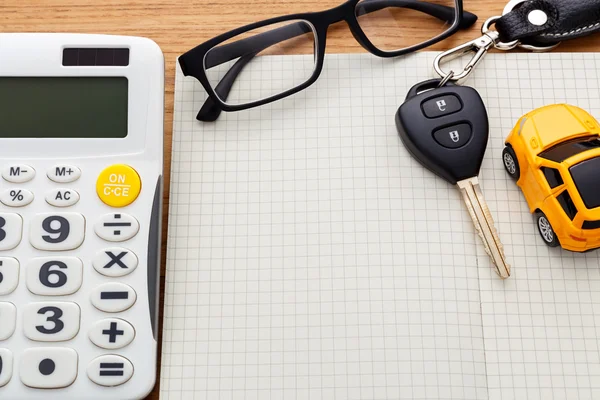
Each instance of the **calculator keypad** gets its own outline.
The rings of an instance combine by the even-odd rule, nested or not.
[[[7,213],[0,213],[0,251],[11,250],[18,246],[22,238],[23,220],[19,214]]]
[[[4,386],[11,380],[13,372],[13,356],[11,351],[7,349],[0,348],[0,387]]]
[[[75,303],[67,302],[47,302],[43,303],[31,303],[24,306],[23,313],[23,324],[25,336],[31,340],[43,342],[57,342],[70,340],[76,336],[79,331],[81,314],[79,306]]]
[[[33,348],[27,349],[23,352],[20,363],[20,378],[23,384],[32,388],[45,389],[54,389],[67,387],[71,385],[77,377],[78,356],[75,350],[67,348],[53,348]]]
[[[104,355],[93,360],[89,365],[87,369],[88,378],[100,386],[112,387],[124,384],[133,376],[134,370],[133,364],[126,358],[116,355]]]
[[[15,330],[16,326],[16,307],[12,303],[6,302],[0,302],[0,341],[6,340],[12,336]]]
[[[31,223],[30,236],[30,241],[33,247],[40,250],[57,251],[63,251],[76,249],[83,243],[85,236],[85,218],[80,213],[46,213],[35,215]]]
[[[33,258],[26,268],[27,287],[33,294],[47,296],[60,296],[72,294],[79,290],[82,284],[83,276],[83,263],[79,258],[73,257],[45,257],[41,258]]]
[[[96,222],[94,229],[97,235],[104,240],[112,242],[122,242],[133,238],[139,230],[139,224],[137,220],[130,215],[123,213],[110,213],[112,214],[107,214],[100,218],[100,220]]]
[[[0,190],[0,207],[22,208],[17,212],[0,212],[0,314],[0,388],[12,380],[20,379],[23,385],[37,389],[58,389],[70,386],[77,380],[79,356],[70,341],[82,335],[87,335],[88,345],[103,351],[117,351],[131,345],[136,339],[136,328],[119,314],[130,310],[138,300],[136,291],[146,287],[136,287],[138,280],[131,280],[129,285],[119,282],[118,278],[131,274],[137,269],[140,259],[128,246],[136,245],[128,242],[138,234],[141,225],[135,216],[116,210],[134,202],[141,192],[141,178],[133,168],[119,164],[103,169],[96,183],[96,194],[103,203],[116,211],[108,214],[84,214],[68,209],[77,205],[84,194],[73,184],[82,176],[82,170],[73,165],[59,164],[45,170],[47,183],[54,182],[41,193],[34,193],[29,186],[23,184],[35,178],[36,172],[32,166],[16,163],[1,170],[4,180],[11,183]],[[82,359],[87,365],[87,375],[94,384],[109,387],[122,385],[130,380],[135,372],[131,361],[116,354],[101,355],[92,361]],[[27,338],[31,347],[13,355],[14,350],[3,343],[18,334]],[[97,246],[77,252],[86,240],[86,226],[90,222],[97,237],[91,239]],[[31,295],[35,302],[12,304],[10,296],[19,291]],[[30,204],[55,207],[57,212],[31,213]],[[29,258],[21,259],[21,246],[37,249]],[[91,275],[102,277],[101,281],[90,279],[85,293],[81,293],[82,286]],[[28,228],[27,237],[23,240],[24,222]],[[87,316],[86,324],[82,326],[82,312]],[[76,295],[78,300],[59,297]]]
[[[125,284],[116,282],[112,282],[101,285],[94,289],[91,295],[91,302],[98,310],[109,313],[115,313],[122,312],[132,307],[137,299],[137,295],[133,288]]]
[[[101,274],[108,277],[119,277],[127,275],[134,271],[138,264],[138,258],[132,251],[121,247],[112,247],[99,251],[92,260],[92,264],[96,271]]]
[[[19,272],[20,266],[18,260],[14,258],[10,257],[0,257],[0,296],[8,295],[14,291],[18,285],[19,279]]]
[[[97,346],[103,349],[113,350],[120,349],[130,344],[135,337],[135,331],[132,325],[122,319],[114,318],[108,318],[100,321],[93,325],[89,333],[90,340]]]

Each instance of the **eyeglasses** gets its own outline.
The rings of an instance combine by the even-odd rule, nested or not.
[[[459,30],[468,28],[476,22],[477,16],[463,10],[462,0],[349,0],[337,7],[326,11],[291,15],[271,19],[241,27],[212,39],[183,54],[178,60],[185,76],[192,76],[200,81],[209,96],[198,114],[197,119],[203,121],[215,121],[222,111],[238,111],[259,106],[287,97],[308,87],[316,81],[321,73],[324,64],[327,31],[332,24],[345,21],[359,44],[372,54],[381,57],[393,57],[409,53],[426,47],[445,39]],[[271,55],[291,55],[280,63],[273,63]]]

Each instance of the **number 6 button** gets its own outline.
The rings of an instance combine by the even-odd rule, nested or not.
[[[40,250],[57,251],[73,250],[77,248],[83,243],[85,235],[85,218],[80,213],[48,213],[35,215],[31,223],[30,236],[30,241],[33,247]]]
[[[32,303],[25,306],[23,316],[24,332],[26,337],[33,341],[48,342],[53,342],[66,341],[72,339],[78,334],[80,326],[80,309],[78,305],[74,303],[62,302],[49,302],[47,303]]]
[[[82,282],[82,277],[83,263],[79,258],[73,257],[47,257],[43,258],[34,258],[27,266],[27,287],[33,294],[48,296],[59,296],[72,294],[80,289]]]

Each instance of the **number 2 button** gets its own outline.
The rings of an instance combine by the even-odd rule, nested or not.
[[[83,243],[85,235],[85,219],[82,214],[74,213],[50,213],[46,214],[36,214],[31,223],[30,238],[31,245],[39,250],[58,251],[63,251],[76,249]]]
[[[62,302],[50,302],[46,303],[33,303],[29,304],[24,307],[24,332],[26,337],[33,341],[52,342],[66,341],[72,339],[78,334],[80,326],[80,309],[78,305],[74,303]]]

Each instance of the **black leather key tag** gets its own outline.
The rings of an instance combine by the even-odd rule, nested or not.
[[[500,35],[500,40],[505,43],[517,40],[526,45],[539,46],[548,46],[564,41],[586,36],[600,31],[600,0],[531,0],[519,4],[511,11],[496,21],[496,28]]]

